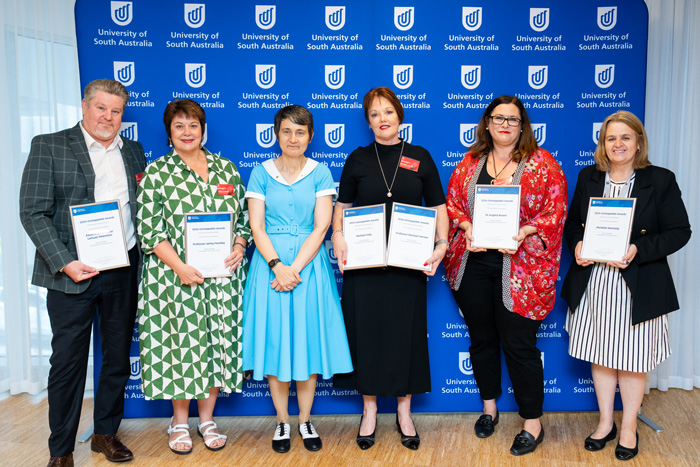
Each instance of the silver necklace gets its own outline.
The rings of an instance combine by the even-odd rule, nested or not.
[[[404,140],[402,140],[401,150],[398,162],[395,171],[392,181],[391,187],[387,182],[378,153],[377,145],[376,140],[374,144],[375,146],[375,151],[381,172],[384,181],[387,188],[387,197],[391,198],[393,196],[391,192],[401,161],[402,156],[404,148]]]

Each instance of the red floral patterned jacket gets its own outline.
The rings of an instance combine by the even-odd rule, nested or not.
[[[504,303],[507,308],[527,318],[541,320],[545,318],[554,305],[562,245],[562,233],[566,216],[568,199],[566,178],[560,166],[548,151],[539,148],[520,163],[525,165],[520,179],[521,191],[521,203],[520,218],[521,226],[529,225],[536,227],[537,233],[527,236],[516,253],[510,259],[510,288],[512,304]],[[450,221],[449,239],[450,243],[444,262],[451,289],[458,289],[461,281],[460,267],[468,261],[464,232],[458,225],[465,221],[472,222],[472,207],[468,203],[470,183],[479,177],[480,158],[467,153],[450,178],[447,195],[447,209]]]

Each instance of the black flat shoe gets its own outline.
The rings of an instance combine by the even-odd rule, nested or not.
[[[598,451],[603,449],[606,445],[606,443],[615,439],[617,434],[617,429],[615,421],[609,433],[604,438],[600,439],[595,439],[590,436],[586,438],[584,446],[586,450],[593,451]]]
[[[494,434],[495,426],[499,421],[499,414],[498,410],[494,419],[491,415],[486,414],[482,414],[478,419],[475,424],[474,428],[476,436],[480,438],[485,438],[489,437]]]
[[[638,444],[639,437],[637,432],[636,434],[636,444],[634,448],[629,448],[622,446],[618,443],[616,448],[615,453],[616,458],[620,460],[629,460],[635,457],[638,453],[638,448],[639,442]]]
[[[398,431],[401,436],[401,442],[403,446],[412,450],[418,450],[420,443],[420,438],[416,429],[416,434],[412,436],[405,435],[402,431],[399,421],[398,414],[396,416],[396,423]],[[415,428],[415,422],[414,424],[414,430]]]
[[[535,440],[534,436],[525,430],[522,430],[515,438],[512,446],[510,452],[513,456],[518,456],[534,452],[536,448],[542,441],[544,437],[544,429],[542,425],[539,436]]]
[[[375,441],[376,425],[375,421],[375,429],[371,435],[364,436],[360,434],[362,424],[363,416],[361,416],[360,425],[357,436],[356,441],[358,445],[362,450],[366,450],[370,448],[374,445]]]

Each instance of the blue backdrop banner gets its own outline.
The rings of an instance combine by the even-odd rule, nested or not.
[[[253,167],[280,154],[272,129],[274,113],[291,102],[308,107],[314,115],[316,135],[305,154],[329,167],[337,182],[349,152],[374,140],[362,110],[362,98],[370,88],[385,85],[395,90],[406,111],[400,135],[408,142],[428,148],[438,167],[445,188],[453,170],[474,140],[474,129],[484,109],[493,98],[503,94],[518,95],[526,106],[539,144],[553,154],[566,174],[572,195],[579,169],[591,164],[601,122],[613,111],[628,110],[643,118],[648,15],[644,0],[589,0],[580,2],[503,0],[498,2],[482,0],[445,1],[415,0],[378,2],[371,0],[294,2],[205,0],[195,3],[173,0],[76,0],[75,12],[82,86],[95,78],[115,78],[127,87],[130,97],[121,128],[122,135],[143,143],[149,162],[169,151],[161,117],[168,101],[188,97],[200,103],[207,113],[206,148],[236,163],[246,182]],[[432,393],[414,397],[414,412],[482,411],[469,357],[469,334],[441,270],[428,283],[428,316]],[[596,410],[589,365],[567,356],[568,335],[563,329],[567,305],[560,299],[542,326],[537,339],[544,364],[545,410]],[[217,414],[253,415],[274,413],[267,383],[250,381],[242,394],[221,394]],[[132,378],[127,387],[126,417],[165,416],[172,412],[170,401],[145,402],[140,386],[137,332],[132,347]],[[329,381],[319,381],[314,408],[315,413],[356,413],[361,411],[360,397],[354,392],[334,389]],[[517,410],[508,376],[504,370],[500,410]],[[568,253],[564,252],[559,281],[572,261]],[[395,401],[382,400],[380,411],[394,410]],[[342,288],[342,276],[336,271],[338,287]],[[95,369],[100,369],[100,355],[96,356]],[[330,240],[325,244],[334,259]]]

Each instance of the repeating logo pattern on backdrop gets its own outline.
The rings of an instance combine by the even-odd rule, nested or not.
[[[325,65],[325,77],[324,75],[325,84],[331,89],[339,89],[344,85],[345,81],[345,65]]]
[[[275,25],[276,19],[276,5],[255,5],[255,21],[258,27],[265,30],[270,29]]]
[[[413,123],[402,123],[399,127],[399,137],[407,143],[411,144],[413,135],[412,128],[413,130]]]
[[[120,26],[125,26],[131,23],[133,16],[133,5],[131,1],[111,1],[111,17],[114,23]]]
[[[119,132],[122,137],[135,141],[138,141],[138,126],[137,122],[128,122],[122,121]]]
[[[206,64],[202,63],[185,63],[185,78],[186,82],[189,86],[194,88],[198,88],[204,85],[206,81]]]
[[[595,83],[598,87],[603,88],[607,88],[611,86],[614,81],[614,77],[615,65],[610,64],[606,65],[595,65]]]
[[[394,7],[394,23],[397,29],[402,31],[406,31],[412,28],[414,24],[414,7]]]
[[[275,84],[276,80],[276,65],[271,65],[255,64],[255,79],[256,83],[260,88],[265,89],[271,88]]]
[[[549,25],[549,8],[530,8],[530,27],[537,32],[541,32],[547,29]]]
[[[473,375],[473,369],[471,360],[470,356],[470,352],[459,352],[459,369],[463,374],[468,375]]]
[[[204,24],[205,20],[205,4],[200,4],[184,3],[184,18],[187,25],[192,28],[199,28]]]
[[[597,12],[597,24],[599,28],[606,31],[611,29],[615,27],[617,20],[617,7],[598,7]]]
[[[482,23],[482,7],[468,7],[464,6],[462,10],[462,23],[465,29],[472,31],[476,31],[481,27]]]
[[[532,123],[531,126],[538,146],[542,147],[546,140],[546,124],[538,124]]]
[[[274,132],[274,124],[261,124],[257,123],[256,126],[256,140],[259,145],[264,148],[269,148],[273,146],[276,142],[276,138]]]
[[[461,123],[460,126],[460,141],[464,147],[469,148],[474,144],[476,137],[476,130],[477,124]]]
[[[467,89],[474,89],[480,85],[481,79],[481,65],[461,65],[461,82],[463,86]]]
[[[129,86],[134,82],[135,78],[135,66],[134,62],[113,61],[113,65],[114,75],[114,80],[121,82],[125,86]]]
[[[592,138],[595,144],[597,145],[599,141],[599,136],[602,125],[603,122],[593,122],[592,127],[593,125],[592,132]]]
[[[339,30],[343,28],[345,24],[345,6],[325,6],[325,23],[328,28],[332,30]]]
[[[407,89],[412,85],[413,81],[413,65],[393,65],[393,82],[396,87],[400,89]]]
[[[345,136],[345,124],[325,124],[325,141],[328,146],[332,148],[337,148],[341,146],[344,142]]]
[[[534,89],[540,89],[546,86],[548,79],[548,66],[528,66],[528,84]]]

